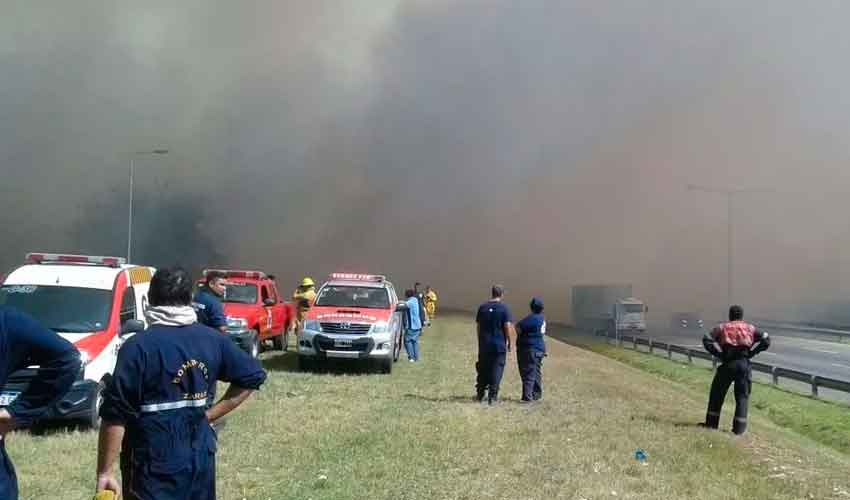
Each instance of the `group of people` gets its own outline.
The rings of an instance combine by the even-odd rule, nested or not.
[[[478,359],[475,366],[477,374],[475,400],[493,405],[498,402],[501,381],[506,363],[507,353],[511,351],[511,339],[515,338],[517,362],[522,382],[522,390],[521,403],[530,403],[542,399],[542,363],[547,354],[545,343],[546,325],[543,301],[537,297],[532,298],[529,304],[530,314],[514,325],[511,310],[503,301],[505,289],[502,285],[493,285],[491,291],[491,298],[479,307],[476,316],[476,327],[478,346]]]
[[[119,351],[116,367],[104,390],[100,415],[102,419],[97,452],[97,492],[122,492],[126,500],[215,499],[216,432],[212,425],[246,401],[265,382],[266,374],[259,363],[218,332],[223,316],[216,296],[222,294],[224,275],[207,275],[206,290],[193,297],[191,276],[180,268],[159,269],[151,279],[147,314],[148,330],[127,340]],[[76,347],[25,314],[7,306],[0,306],[0,388],[12,372],[36,364],[40,368],[28,389],[0,412],[0,498],[16,500],[18,495],[15,471],[5,449],[5,436],[14,429],[28,426],[68,391],[80,371],[80,358]],[[476,319],[478,351],[475,400],[492,405],[497,403],[507,355],[515,338],[517,362],[522,381],[522,403],[542,399],[542,361],[546,356],[544,302],[535,296],[529,303],[530,313],[515,325],[509,306],[503,302],[505,288],[494,284],[490,299],[478,308]],[[751,389],[751,358],[771,346],[768,334],[743,321],[743,308],[731,306],[728,321],[711,330],[703,340],[707,350],[722,361],[714,377],[704,427],[717,428],[727,389],[734,383],[736,404],[733,432],[741,435],[747,428],[748,399]],[[418,336],[436,312],[436,294],[428,287],[420,294],[417,286],[405,292],[409,316],[405,347],[412,363],[419,360]],[[210,397],[218,380],[230,384],[225,393],[216,403]],[[119,458],[124,487],[119,486],[112,468]],[[301,285],[305,294],[314,286],[307,277]]]

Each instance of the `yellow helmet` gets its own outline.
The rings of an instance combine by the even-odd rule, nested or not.
[[[306,277],[302,280],[301,285],[303,287],[310,287],[315,286],[315,283],[312,278],[308,277]]]

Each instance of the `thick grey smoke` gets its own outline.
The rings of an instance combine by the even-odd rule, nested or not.
[[[603,2],[528,0],[372,0],[365,2],[327,1],[305,2],[4,2],[0,30],[0,222],[5,230],[1,267],[14,266],[27,249],[124,253],[126,178],[130,152],[167,146],[169,156],[138,159],[137,259],[157,264],[258,266],[277,272],[286,289],[305,273],[319,277],[334,270],[384,272],[404,287],[416,280],[435,285],[446,304],[467,307],[484,298],[490,282],[503,281],[517,307],[531,294],[543,295],[553,316],[566,318],[571,284],[628,281],[656,315],[697,308],[716,318],[726,306],[726,199],[720,195],[685,190],[686,184],[759,189],[734,197],[735,298],[755,314],[794,315],[817,308],[786,306],[846,302],[850,273],[847,160],[850,155],[850,74],[841,63],[850,43],[844,24],[850,8],[842,3],[713,2],[700,6],[673,1]]]

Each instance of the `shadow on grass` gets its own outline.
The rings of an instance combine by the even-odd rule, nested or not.
[[[262,359],[261,362],[264,368],[269,371],[299,373],[307,373],[329,375],[369,375],[380,374],[376,365],[368,360],[331,360],[327,359],[314,364],[307,370],[302,370],[299,365],[298,356],[295,352],[287,352]]]
[[[408,393],[403,396],[404,398],[437,403],[465,403],[475,405],[481,405],[482,403],[478,401],[472,396],[461,396],[455,395],[451,396],[439,397],[426,396],[417,394]],[[511,403],[520,404],[520,398],[503,398],[499,397],[499,403]]]

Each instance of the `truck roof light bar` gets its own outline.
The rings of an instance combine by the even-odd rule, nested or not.
[[[331,279],[336,280],[363,281],[375,282],[382,283],[386,281],[386,276],[380,275],[363,274],[351,273],[331,273]]]
[[[202,274],[205,276],[209,273],[216,272],[224,274],[226,278],[232,278],[255,279],[257,280],[268,279],[268,277],[263,271],[241,270],[208,269],[204,269]]]
[[[77,255],[67,254],[37,253],[27,253],[25,259],[27,263],[41,264],[46,263],[77,264],[83,264],[114,267],[119,267],[126,264],[126,260],[118,257]]]

